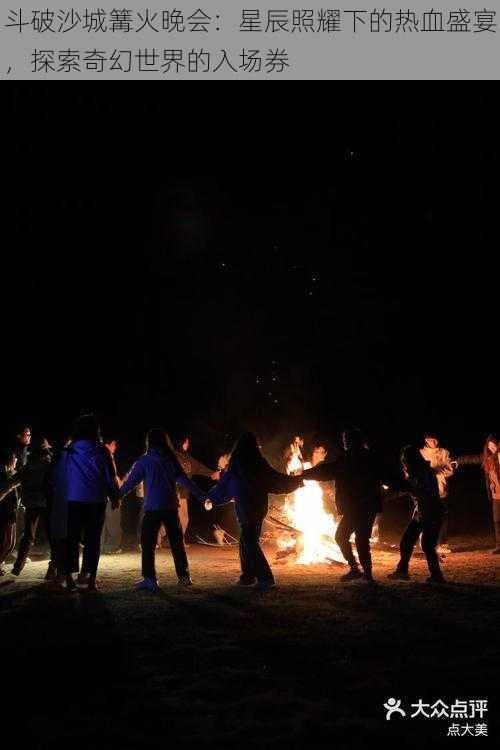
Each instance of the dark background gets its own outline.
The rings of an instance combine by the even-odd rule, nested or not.
[[[197,454],[212,464],[243,428],[255,429],[274,454],[297,431],[336,439],[343,426],[356,423],[367,429],[374,444],[391,454],[429,426],[456,452],[479,450],[486,434],[498,426],[498,265],[498,130],[500,107],[482,84],[337,84],[327,87],[308,82],[275,87],[264,97],[249,85],[235,94],[226,87],[192,85],[183,98],[175,87],[17,84],[4,87],[1,122],[3,150],[8,162],[2,206],[4,361],[3,413],[9,430],[19,418],[57,437],[67,433],[73,417],[83,410],[97,410],[107,427],[138,449],[146,427],[160,423],[173,433],[191,429]]]

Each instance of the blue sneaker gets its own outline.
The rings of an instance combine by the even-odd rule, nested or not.
[[[156,579],[150,578],[144,578],[135,584],[135,590],[145,590],[155,592],[159,590],[159,587]]]

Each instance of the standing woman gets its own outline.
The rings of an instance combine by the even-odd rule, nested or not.
[[[100,553],[100,541],[105,518],[106,504],[109,497],[113,506],[118,508],[118,482],[110,453],[102,442],[99,425],[94,415],[85,415],[77,419],[70,444],[63,450],[55,468],[56,495],[59,501],[54,503],[54,531],[56,539],[63,540],[66,529],[65,562],[65,570],[60,570],[62,564],[58,563],[58,577],[66,575],[66,585],[69,590],[77,588],[72,574],[79,572],[79,549],[82,539],[84,546],[82,570],[86,572],[79,575],[78,583],[86,584],[89,591],[96,591],[96,579]]]
[[[419,449],[413,446],[408,446],[403,450],[401,461],[404,477],[407,481],[414,505],[414,511],[410,522],[402,537],[400,544],[400,560],[395,571],[387,576],[392,579],[409,580],[409,565],[415,545],[421,535],[421,546],[426,558],[430,574],[427,582],[436,583],[445,583],[440,567],[439,559],[436,549],[443,520],[444,512],[443,505],[440,498],[438,480],[429,462],[424,459]]]
[[[250,586],[257,581],[259,588],[266,589],[275,585],[274,576],[260,545],[260,538],[262,525],[268,511],[268,493],[283,494],[294,491],[303,484],[300,476],[288,476],[275,471],[267,462],[261,453],[255,435],[246,432],[237,442],[231,456],[229,465],[218,484],[208,494],[210,500],[217,504],[223,504],[235,499],[236,513],[240,526],[240,553],[241,575],[237,585]]]
[[[495,547],[492,552],[494,554],[500,554],[500,436],[491,433],[486,439],[483,452],[482,465],[485,474],[487,494],[491,504],[495,536]]]
[[[144,513],[141,534],[142,560],[142,571],[143,579],[135,587],[140,590],[156,591],[158,587],[155,565],[155,553],[158,535],[161,525],[165,525],[178,578],[179,585],[187,586],[192,585],[184,543],[184,538],[179,515],[179,501],[176,489],[177,482],[201,501],[206,500],[206,493],[202,492],[188,477],[183,470],[176,456],[169,437],[162,429],[153,428],[146,435],[146,451],[133,466],[121,487],[120,494],[123,498],[140,483],[144,483]]]

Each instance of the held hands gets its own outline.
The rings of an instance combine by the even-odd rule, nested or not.
[[[205,510],[208,511],[212,510],[213,506],[213,504],[211,500],[207,498],[204,503]]]

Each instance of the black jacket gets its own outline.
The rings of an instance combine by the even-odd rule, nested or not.
[[[344,514],[350,510],[365,510],[369,512],[382,512],[382,484],[400,487],[403,483],[367,449],[354,452],[347,452],[334,462],[330,463],[322,463],[311,469],[305,471],[302,475],[303,480],[335,481],[337,507],[340,513]]]

